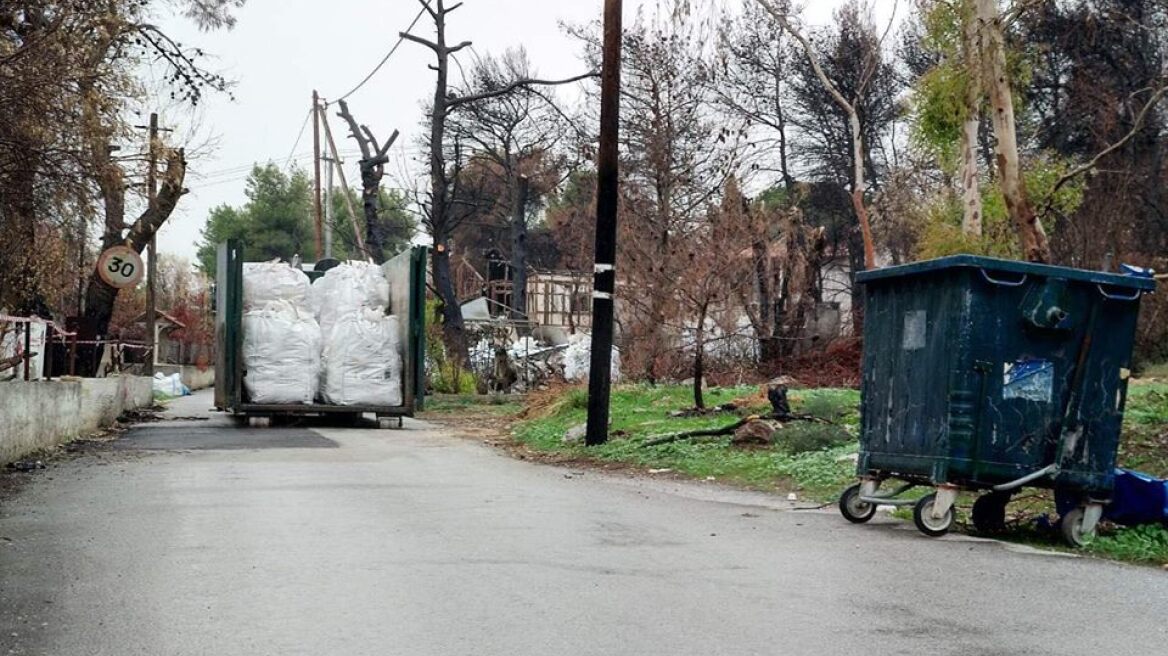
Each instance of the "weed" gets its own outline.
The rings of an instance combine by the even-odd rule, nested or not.
[[[1090,543],[1086,548],[1091,553],[1119,560],[1148,563],[1163,564],[1168,563],[1168,529],[1161,525],[1152,525],[1119,528],[1110,533],[1102,534]]]

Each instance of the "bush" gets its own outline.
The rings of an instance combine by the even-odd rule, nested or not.
[[[795,422],[788,425],[776,432],[775,438],[777,446],[781,449],[791,454],[799,454],[824,450],[854,442],[854,438],[843,428],[835,425],[804,422]]]

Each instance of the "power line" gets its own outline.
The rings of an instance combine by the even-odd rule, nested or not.
[[[404,40],[404,36],[399,36],[398,40],[389,51],[370,73],[359,83],[352,89],[339,98],[333,101],[324,103],[326,107],[334,102],[347,99],[364,85],[377,73],[400,46]],[[427,6],[425,4],[404,32],[403,34],[408,33],[412,30],[427,10]]]
[[[302,137],[309,120],[312,115],[312,110],[308,110],[298,132],[296,139],[285,164],[283,168],[287,170],[290,165],[294,155]]]

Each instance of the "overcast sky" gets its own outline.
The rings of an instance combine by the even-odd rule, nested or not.
[[[177,136],[201,144],[191,158],[187,185],[191,190],[159,233],[159,251],[193,259],[207,214],[216,204],[243,204],[245,178],[253,163],[272,161],[283,167],[288,160],[310,170],[312,149],[311,125],[292,150],[310,107],[312,89],[331,100],[351,90],[382,59],[420,10],[418,1],[409,0],[248,0],[233,30],[202,34],[178,18],[168,21],[170,32],[185,45],[197,45],[214,57],[208,64],[236,82],[233,101],[223,94],[210,94],[194,119],[185,111],[163,109],[162,124],[178,126]],[[583,72],[578,45],[564,35],[559,23],[583,23],[599,19],[603,0],[465,0],[465,5],[450,15],[447,28],[449,42],[471,40],[478,55],[524,45],[539,74],[547,78],[566,77]],[[381,140],[397,128],[402,134],[393,149],[393,159],[402,162],[419,156],[418,135],[423,130],[422,101],[433,94],[432,52],[410,42],[404,43],[374,77],[348,100],[356,119],[370,126]],[[359,183],[355,142],[345,137],[348,132],[330,109],[331,126],[345,161],[350,186]],[[809,23],[826,24],[839,0],[810,0],[805,15]],[[653,0],[625,0],[625,21],[630,22],[641,3],[652,6]],[[428,38],[433,36],[433,25],[424,17],[413,31]],[[879,14],[890,14],[895,0],[876,0]]]

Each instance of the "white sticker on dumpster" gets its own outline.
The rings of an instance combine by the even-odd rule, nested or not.
[[[1003,399],[1022,399],[1032,401],[1050,403],[1054,379],[1053,362],[1037,359],[1024,359],[1013,362],[1003,363]]]
[[[925,347],[926,340],[927,320],[927,312],[923,310],[905,312],[904,319],[902,345],[903,350],[908,351],[922,349]]]

